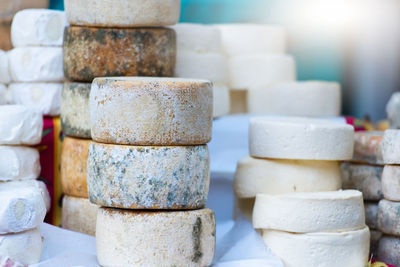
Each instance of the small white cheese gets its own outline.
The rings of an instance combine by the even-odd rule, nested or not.
[[[0,181],[25,180],[35,179],[39,177],[41,168],[40,167],[39,157],[39,153],[37,149],[28,147],[14,146],[0,146]]]

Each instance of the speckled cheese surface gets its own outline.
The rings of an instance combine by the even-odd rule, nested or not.
[[[96,234],[96,239],[98,260],[101,266],[188,266],[206,266],[210,265],[214,256],[215,244],[215,220],[214,213],[208,209],[204,209],[191,211],[161,212],[153,212],[120,210],[105,208],[100,208],[98,212]]]
[[[291,160],[274,160],[253,158],[248,156],[239,160],[236,171],[234,182],[234,194],[240,198],[254,198],[257,193],[274,194],[272,195],[300,192],[304,192],[335,191],[341,189],[341,176],[339,163],[334,161],[313,161]]]
[[[266,158],[287,159],[324,160],[347,160],[351,159],[353,155],[354,135],[354,127],[341,123],[326,120],[296,117],[272,117],[255,117],[250,120],[249,140],[250,146],[250,155],[254,157]]]
[[[370,233],[368,228],[365,227],[359,230],[337,233],[317,233],[297,234],[268,230],[263,232],[263,239],[272,252],[282,260],[285,267],[306,267],[310,266],[317,267],[335,267],[339,266],[346,267],[365,267],[369,259],[369,247]]]
[[[90,139],[91,137],[90,121],[89,102],[89,98],[91,87],[91,83],[64,83],[64,87],[62,91],[61,112],[61,123],[63,132],[65,135],[80,138]]]
[[[60,173],[62,189],[64,194],[71,196],[79,197],[84,198],[88,198],[87,183],[87,162],[89,147],[91,140],[71,138],[72,137],[65,137],[62,144],[61,157],[61,164]]]
[[[27,180],[35,179],[39,177],[41,169],[39,159],[39,153],[37,149],[28,147],[16,146],[0,146],[0,181]]]
[[[371,229],[378,229],[377,224],[378,202],[365,202],[364,205],[365,209],[366,225]]]
[[[162,147],[108,145],[93,142],[90,146],[88,160],[88,188],[90,201],[95,204],[110,207],[132,209],[195,209],[204,207],[206,203],[210,180],[209,167],[209,154],[207,146],[186,146]]]
[[[98,0],[94,1],[90,0],[65,0],[64,3],[69,23],[73,25],[95,26],[106,27],[112,27],[116,28],[121,27],[135,27],[158,26],[164,26],[173,25],[178,22],[180,15],[180,0],[132,0],[128,1],[122,0]]]
[[[230,91],[228,87],[224,86],[215,86],[214,84],[213,91],[213,97],[214,101],[213,112],[213,117],[215,118],[220,117],[226,115],[228,115],[230,111]]]
[[[62,210],[62,227],[69,230],[78,232],[93,236],[95,235],[96,229],[97,212],[99,207],[97,205],[93,204],[86,198],[78,198],[66,195],[65,195],[63,199]]]
[[[0,83],[8,84],[9,83],[11,78],[10,77],[7,53],[2,50],[0,50]]]
[[[296,233],[327,232],[346,231],[360,229],[365,226],[365,214],[362,196],[361,192],[354,190],[347,190],[343,191],[294,193],[289,194],[277,195],[257,194],[253,214],[253,226],[257,229],[265,229],[278,230]]]
[[[390,201],[384,199],[379,202],[378,209],[378,229],[384,233],[391,235],[398,236],[400,236],[400,202],[396,202]]]
[[[379,165],[383,164],[383,158],[381,148],[381,143],[383,136],[384,132],[380,131],[368,132],[369,131],[362,132],[356,132],[354,136],[355,141],[354,146],[354,155],[352,161],[364,163],[375,164],[379,164]]]
[[[400,266],[400,237],[384,236],[380,239],[378,249],[378,255],[379,259],[388,263],[396,266]]]
[[[384,134],[381,145],[382,152],[383,158],[383,162],[386,164],[400,164],[400,130],[395,130],[389,129],[384,132]]]
[[[383,170],[382,177],[382,191],[385,199],[393,201],[400,201],[400,166],[388,165],[386,165]]]
[[[92,85],[89,104],[91,115],[91,132],[93,140],[105,143],[139,145],[200,145],[208,143],[211,139],[211,134],[213,110],[213,100],[212,85],[209,81],[171,78],[129,77],[119,77],[117,78],[96,78]]]
[[[91,82],[95,77],[112,76],[142,76],[173,77],[176,59],[176,37],[175,33],[172,29],[164,28],[133,28],[129,29],[109,28],[98,28],[70,26],[65,29],[63,49],[64,69],[65,77],[72,81],[87,82]],[[116,4],[111,4],[114,8]]]

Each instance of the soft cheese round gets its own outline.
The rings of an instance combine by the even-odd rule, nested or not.
[[[396,202],[390,201],[384,199],[379,202],[378,209],[378,229],[384,233],[391,235],[398,236],[400,236],[400,202]]]
[[[379,259],[389,264],[391,264],[395,266],[400,266],[400,237],[384,236],[380,239],[378,249],[378,253],[377,255]]]
[[[10,81],[10,74],[9,69],[8,58],[7,53],[2,50],[0,50],[0,83],[8,84]]]
[[[43,127],[43,119],[41,114],[23,106],[17,105],[5,105],[0,107],[0,145],[35,145],[41,142]]]
[[[214,213],[209,209],[205,209],[190,211],[169,211],[155,212],[120,210],[105,208],[100,208],[97,216],[96,239],[98,260],[101,266],[205,266],[209,266],[214,256],[215,244],[215,231],[216,229]]]
[[[177,24],[180,16],[180,0],[128,0],[130,1],[122,0],[65,0],[64,3],[69,23],[73,25],[94,26],[119,28],[122,27],[130,27],[165,26]]]
[[[335,267],[339,266],[354,267],[365,267],[369,259],[370,233],[368,227],[357,230],[345,232],[326,232],[299,234],[268,230],[263,230],[263,238],[266,244],[272,251],[276,255],[283,261],[285,267],[301,267],[314,266]]]
[[[381,148],[382,152],[383,160],[385,164],[400,164],[400,130],[395,130],[389,129],[384,132],[384,135],[381,144]]]
[[[352,161],[356,162],[372,164],[376,164],[383,165],[383,159],[382,155],[381,144],[383,137],[384,132],[380,131],[361,131],[359,132],[355,132],[354,139],[355,140],[354,145],[354,153]]]
[[[297,233],[326,232],[345,231],[360,229],[365,226],[365,214],[362,196],[361,192],[354,190],[347,190],[343,191],[294,193],[289,194],[277,195],[257,194],[253,214],[253,226],[257,229],[265,229],[278,230]]]
[[[387,165],[383,168],[382,179],[382,190],[384,198],[388,200],[395,201],[400,201],[400,166],[391,165]]]
[[[65,137],[62,144],[61,157],[61,161],[60,176],[63,193],[67,195],[72,196],[83,198],[88,198],[87,183],[87,163],[89,147],[91,140],[83,139],[78,139],[69,137]]]
[[[37,149],[28,147],[16,146],[0,146],[0,181],[27,180],[35,179],[39,177],[41,169],[39,158],[39,153]]]
[[[60,115],[61,96],[63,85],[62,83],[13,83],[9,85],[9,89],[12,96],[12,100],[14,104],[22,105],[37,111],[44,115],[51,116],[56,116]]]
[[[63,199],[62,208],[62,227],[69,230],[78,232],[93,236],[95,236],[96,228],[97,212],[99,207],[97,205],[93,204],[86,198],[78,198],[66,195],[65,195]]]
[[[228,115],[230,111],[230,91],[228,87],[224,86],[215,86],[214,84],[213,91],[213,97],[214,101],[213,110],[213,117],[215,118],[220,117],[226,115]]]
[[[377,223],[378,203],[374,202],[365,202],[364,205],[365,209],[366,225],[371,229],[378,229],[377,224]]]
[[[180,23],[171,27],[176,31],[177,39],[177,51],[184,51],[182,50],[204,53],[209,53],[211,52],[218,53],[222,52],[222,44],[221,33],[217,26],[213,25],[198,24],[190,23]]]
[[[93,143],[89,146],[88,165],[88,189],[90,201],[95,204],[110,207],[130,209],[196,209],[204,207],[206,203],[210,183],[209,162],[209,154],[207,146],[177,146],[173,147],[161,146],[128,146]]]
[[[64,71],[66,78],[73,81],[90,82],[96,77],[109,76],[142,76],[173,77],[176,59],[176,36],[174,30],[166,28],[135,28],[127,29],[82,27],[72,26],[66,28],[64,38],[63,50],[64,66]],[[83,10],[81,3],[79,8]],[[115,3],[110,5],[115,7]],[[98,2],[90,0],[89,2]],[[109,12],[110,8],[106,10]]]
[[[209,81],[172,78],[128,77],[118,77],[116,78],[96,78],[92,85],[89,104],[91,116],[91,133],[93,140],[106,143],[138,145],[200,145],[208,143],[211,139],[211,134],[213,110],[213,102],[212,85]]]
[[[35,46],[62,46],[63,38],[64,29],[67,24],[66,16],[64,12],[60,11],[45,9],[25,9],[17,12],[13,19],[11,30],[11,38],[14,47]]]
[[[335,191],[341,189],[341,175],[339,163],[335,161],[315,161],[293,160],[277,160],[259,159],[246,156],[239,161],[236,170],[234,182],[234,191],[236,196],[240,198],[254,198],[258,193],[263,194],[269,194],[273,195],[300,192],[304,192]]]
[[[250,144],[250,155],[254,157],[266,158],[287,159],[324,160],[348,160],[352,158],[354,141],[354,127],[341,123],[326,120],[296,117],[257,117],[250,120],[249,140]]]

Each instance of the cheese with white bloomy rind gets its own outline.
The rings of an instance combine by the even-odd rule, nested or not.
[[[92,85],[90,96],[89,105],[91,116],[91,134],[93,140],[105,143],[137,145],[202,145],[208,143],[211,139],[211,134],[213,110],[213,100],[212,85],[209,81],[174,78],[127,77],[119,77],[115,78],[96,78]]]
[[[352,162],[356,162],[372,164],[376,164],[383,165],[383,159],[382,155],[381,144],[384,132],[380,131],[361,131],[359,132],[355,132],[354,139],[355,139],[354,148],[354,153]]]
[[[206,204],[210,181],[209,166],[209,154],[207,146],[177,146],[173,147],[163,146],[129,146],[102,144],[92,142],[89,148],[87,177],[89,198],[92,203],[102,206],[130,209],[194,209],[203,208]]]
[[[168,211],[154,212],[121,210],[106,208],[100,208],[98,212],[96,232],[96,245],[99,264],[102,266],[189,266],[209,266],[214,256],[215,244],[215,231],[216,229],[214,213],[209,209],[204,209],[189,211]]]
[[[28,147],[16,146],[0,146],[0,181],[27,180],[35,179],[39,177],[41,169],[39,159],[39,153],[37,149]]]
[[[378,249],[378,253],[377,255],[380,260],[392,265],[396,266],[400,266],[400,237],[388,236],[384,236],[380,239]]]
[[[395,130],[389,129],[384,132],[384,134],[381,145],[382,152],[383,158],[383,162],[386,164],[400,164],[400,130]]]
[[[382,179],[382,189],[384,198],[388,200],[395,201],[400,201],[400,166],[392,165],[387,165],[383,168]]]
[[[10,76],[9,69],[8,58],[7,53],[2,50],[0,50],[0,83],[7,84],[10,82]]]
[[[228,87],[224,86],[215,86],[214,84],[213,91],[214,104],[213,109],[213,117],[215,118],[220,117],[226,115],[228,115],[230,111],[230,91]]]
[[[378,209],[377,219],[378,223],[378,229],[384,233],[391,235],[398,236],[400,236],[400,202],[396,202],[390,201],[384,199],[379,202]]]
[[[93,204],[86,198],[78,198],[66,195],[65,195],[63,199],[62,210],[62,227],[69,230],[78,232],[93,236],[95,236],[96,228],[97,212],[99,207],[97,205]]]
[[[354,135],[354,129],[352,126],[333,121],[311,118],[270,116],[272,117],[255,117],[250,120],[249,140],[250,146],[250,155],[254,157],[264,158],[287,159],[322,160],[347,160],[351,159],[353,155]]]
[[[13,19],[11,30],[11,38],[14,47],[35,46],[60,46],[62,45],[64,29],[67,24],[66,16],[64,12],[60,11],[45,9],[25,9],[17,12]]]
[[[342,232],[325,232],[298,234],[269,230],[263,230],[263,237],[264,241],[274,254],[282,260],[285,267],[301,267],[314,266],[335,267],[339,266],[352,267],[365,267],[369,259],[370,235],[369,228],[365,227],[359,230]]]
[[[42,251],[42,238],[40,233],[38,229],[34,229],[19,233],[15,233],[0,235],[0,256],[6,256],[23,264],[34,264],[39,262],[41,257]]]
[[[257,229],[265,229],[278,230],[296,233],[327,232],[346,231],[360,229],[365,226],[365,214],[362,196],[361,192],[354,190],[347,190],[343,191],[295,193],[278,195],[257,194],[253,214],[253,226]]]
[[[0,145],[35,145],[40,143],[42,138],[43,124],[43,119],[41,114],[33,110],[23,106],[17,105],[5,105],[0,107]]]
[[[8,52],[8,59],[10,75],[13,82],[63,82],[64,78],[63,65],[63,52],[61,47],[18,47]]]
[[[371,202],[365,202],[364,205],[365,209],[366,225],[371,229],[378,229],[377,222],[378,204],[379,203]]]
[[[335,161],[315,161],[293,160],[282,160],[260,159],[254,158],[247,156],[239,161],[236,170],[234,182],[234,191],[236,196],[240,198],[254,198],[259,193],[276,195],[289,193],[302,192],[335,191],[341,189],[341,176],[339,163]]]

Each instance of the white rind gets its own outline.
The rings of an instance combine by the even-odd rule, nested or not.
[[[99,208],[97,205],[93,204],[86,198],[78,198],[65,195],[63,199],[62,210],[62,227],[69,230],[78,232],[93,236],[95,236],[96,228],[97,213]]]
[[[0,83],[7,84],[9,83],[11,79],[10,77],[8,59],[7,52],[5,52],[2,50],[0,50]]]
[[[31,187],[40,192],[46,207],[46,211],[50,211],[51,205],[51,200],[49,192],[45,183],[41,181],[37,180],[26,180],[24,181],[16,181],[8,182],[5,184],[3,184],[3,186],[20,187]]]
[[[381,145],[383,160],[385,164],[400,164],[400,130],[395,130],[389,129],[384,132],[384,134]]]
[[[400,166],[398,166],[386,165],[383,170],[382,177],[382,191],[385,198],[385,199],[393,201],[400,201]]]
[[[41,168],[40,167],[39,157],[39,153],[37,149],[28,147],[10,146],[0,146],[0,181],[27,180],[35,179],[39,177]]]
[[[213,90],[213,97],[214,101],[213,116],[214,118],[219,117],[226,115],[228,115],[230,111],[230,91],[228,87],[224,86],[218,86],[214,85]]]

